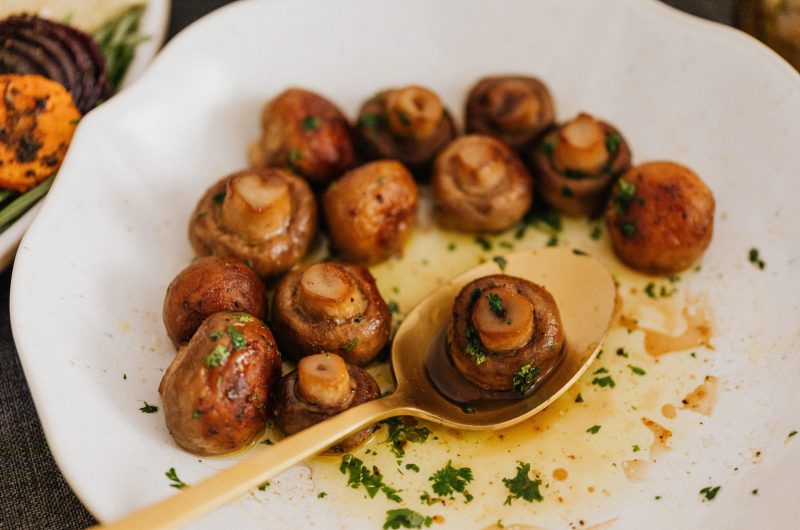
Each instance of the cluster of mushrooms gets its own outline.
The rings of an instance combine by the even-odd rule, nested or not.
[[[223,177],[204,193],[190,219],[189,240],[199,257],[170,284],[164,304],[164,323],[178,352],[159,386],[168,428],[180,446],[199,454],[225,454],[253,442],[271,416],[287,436],[381,394],[376,381],[363,369],[384,350],[390,337],[391,315],[367,267],[400,253],[415,223],[420,183],[430,183],[437,221],[446,228],[473,233],[499,232],[515,226],[530,209],[535,195],[559,211],[570,216],[605,214],[616,253],[629,265],[645,272],[666,273],[689,267],[710,243],[714,204],[712,194],[692,171],[675,163],[657,162],[631,167],[631,150],[621,133],[611,124],[585,113],[556,126],[554,105],[546,85],[533,77],[509,76],[482,79],[469,91],[465,119],[466,135],[460,137],[453,119],[436,92],[414,85],[382,91],[363,104],[354,126],[330,100],[302,88],[289,88],[266,104],[261,117],[262,136],[249,148],[251,168]],[[556,304],[544,288],[520,278],[497,274],[469,283],[456,298],[447,332],[446,353],[459,374],[480,388],[526,394],[561,358],[564,336]],[[321,224],[325,228],[338,259],[300,266]],[[375,427],[370,427],[339,443],[335,449],[348,450],[364,441]],[[281,377],[282,354],[298,364],[296,370]],[[275,291],[269,301],[266,286]]]

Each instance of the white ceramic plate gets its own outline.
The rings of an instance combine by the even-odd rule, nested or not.
[[[140,25],[140,33],[152,37],[138,46],[135,57],[128,70],[122,84],[122,88],[125,88],[141,75],[152,60],[163,42],[166,32],[170,9],[170,0],[148,0],[148,7],[143,16]],[[0,270],[5,269],[13,260],[21,238],[42,206],[43,200],[36,204],[14,223],[0,233]]]
[[[458,115],[468,87],[482,75],[500,72],[534,72],[550,85],[562,120],[584,108],[617,124],[631,142],[636,160],[675,159],[695,169],[714,191],[718,204],[715,236],[700,272],[686,275],[680,288],[706,298],[714,313],[714,349],[650,359],[632,347],[630,361],[608,352],[601,360],[619,382],[614,391],[579,382],[586,406],[573,405],[573,392],[538,418],[503,437],[437,432],[440,439],[408,448],[407,461],[418,461],[423,472],[400,477],[384,445],[376,444],[387,480],[402,484],[407,507],[444,516],[447,526],[486,527],[499,520],[561,529],[604,522],[616,528],[791,528],[800,517],[795,484],[800,465],[800,442],[787,434],[800,427],[800,329],[800,251],[797,164],[800,112],[800,77],[764,47],[737,31],[697,20],[648,0],[557,0],[350,2],[256,1],[233,4],[196,23],[170,43],[137,84],[85,118],[44,208],[22,242],[12,283],[11,312],[14,337],[51,449],[67,480],[98,519],[108,521],[173,493],[163,473],[172,466],[191,484],[242,457],[199,459],[176,448],[159,414],[140,414],[141,401],[159,404],[157,385],[173,353],[160,320],[165,286],[193,256],[186,237],[187,220],[198,197],[209,183],[246,164],[246,148],[258,133],[258,114],[264,101],[289,85],[303,85],[329,96],[352,116],[362,100],[381,88],[414,82],[434,87]],[[267,492],[256,492],[204,518],[197,527],[381,527],[385,510],[399,506],[346,487],[331,463],[313,461],[278,478]],[[671,454],[658,462],[648,482],[627,482],[619,467],[634,444],[648,445],[638,414],[656,417],[674,432]],[[425,506],[416,501],[429,473],[449,459],[475,469],[474,503]],[[530,461],[543,475],[545,502],[505,506],[501,477],[512,475],[515,459]],[[677,404],[707,373],[721,380],[718,404],[710,418],[682,409],[674,421],[655,415],[666,400]],[[395,284],[406,292],[474,263],[443,258],[413,269],[414,281],[401,275]],[[603,241],[595,242],[581,240],[619,272],[628,299],[649,280],[620,270]],[[763,271],[748,263],[748,249],[758,247],[767,264]],[[551,468],[567,467],[571,478],[561,483],[550,478]],[[648,376],[637,379],[624,365],[633,362],[647,368]],[[714,501],[704,500],[700,488],[722,485]],[[594,422],[604,426],[596,436],[583,433]],[[394,292],[379,269],[384,295]],[[576,220],[569,234],[590,231]],[[503,454],[512,460],[511,470],[496,462]],[[411,241],[418,254],[426,236]],[[559,444],[581,452],[560,454]]]

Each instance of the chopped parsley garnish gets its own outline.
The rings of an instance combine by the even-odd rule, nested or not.
[[[707,486],[700,490],[700,494],[704,495],[705,499],[710,501],[714,499],[717,495],[722,486],[714,486],[716,487]]]
[[[382,422],[387,425],[388,431],[386,442],[390,443],[390,448],[392,452],[396,457],[401,458],[406,454],[404,448],[407,443],[424,443],[430,434],[430,430],[426,427],[418,427],[414,425],[408,425],[399,417],[390,418]]]
[[[405,465],[405,469],[413,471],[418,473],[420,471],[419,466],[413,463],[409,463]]]
[[[430,527],[433,521],[430,516],[425,516],[407,508],[388,510],[386,516],[386,520],[383,526],[383,530],[405,528],[415,528]]]
[[[527,392],[534,384],[541,371],[539,366],[533,367],[530,363],[521,367],[514,375],[512,380],[514,389],[521,393]]]
[[[629,356],[629,354],[624,350],[625,349],[621,347],[616,350],[616,355],[626,358],[630,357]]]
[[[571,179],[578,180],[587,178],[591,176],[590,174],[577,170],[566,168],[568,169],[564,169],[563,174],[566,178]]]
[[[555,148],[555,142],[556,142],[555,138],[550,137],[543,140],[539,145],[537,149],[541,152],[548,156],[552,156]]]
[[[248,323],[252,321],[253,321],[253,317],[249,315],[243,314],[242,315],[238,315],[237,318],[241,323]]]
[[[639,445],[638,444],[634,444],[632,447],[632,451],[635,452],[639,452],[641,450]]]
[[[158,411],[158,407],[147,403],[148,402],[144,401],[144,406],[138,409],[142,412],[145,413],[154,413]]]
[[[606,376],[604,377],[596,377],[592,380],[592,384],[597,385],[601,387],[608,387],[612,388],[616,386],[612,376]]]
[[[787,438],[791,438],[798,434],[798,432],[797,430],[793,430],[788,434]]]
[[[606,134],[605,139],[605,143],[607,151],[610,155],[614,155],[617,151],[619,147],[621,140],[621,135],[615,131],[611,131]]]
[[[475,408],[471,406],[467,405],[462,407],[462,411],[466,414],[474,414],[475,412]]]
[[[472,470],[467,467],[455,468],[449,460],[446,466],[432,474],[428,480],[432,482],[432,490],[440,497],[448,497],[453,500],[455,493],[461,493],[464,497],[467,504],[474,498],[466,489],[466,485],[473,480]]]
[[[223,366],[229,356],[230,352],[224,345],[218,344],[214,349],[209,355],[205,357],[204,362],[205,366],[209,368],[218,367]]]
[[[492,260],[497,263],[501,271],[504,271],[507,265],[507,261],[504,257],[500,256],[493,256]]]
[[[264,482],[258,486],[258,490],[260,491],[264,491],[270,486],[270,482],[268,481],[266,481]]]
[[[582,250],[578,249],[574,249],[572,250],[573,254],[574,254],[578,256],[588,256],[588,253]]]
[[[399,305],[396,301],[392,300],[388,301],[388,306],[391,313],[398,313],[400,310]]]
[[[219,331],[218,331],[211,333],[209,336],[210,340],[215,341],[224,336],[224,333]]]
[[[648,297],[655,299],[656,295],[654,291],[655,287],[655,283],[651,282],[646,285],[646,286],[644,290]]]
[[[595,375],[604,373],[608,373],[608,371],[605,367],[601,367],[592,374]]]
[[[600,425],[594,425],[592,426],[586,430],[586,432],[591,434],[595,434],[600,431],[601,427]]]
[[[614,201],[617,207],[617,211],[620,215],[627,212],[636,192],[636,184],[628,181],[621,177],[618,181],[618,191],[614,198]]]
[[[171,467],[165,474],[167,478],[171,481],[170,487],[176,488],[177,489],[181,489],[189,486],[181,480],[177,475],[175,468]]]
[[[503,482],[510,493],[503,504],[507,505],[511,505],[513,499],[521,498],[529,502],[535,501],[542,502],[544,499],[539,490],[541,483],[539,479],[533,480],[529,479],[530,465],[529,463],[518,462],[516,477],[510,478],[503,478]]]
[[[200,418],[201,416],[202,418],[202,412],[198,410],[194,410],[192,413],[192,419],[195,420]]]
[[[343,351],[348,352],[351,350],[359,343],[360,339],[359,337],[355,337],[345,345],[342,347]]]
[[[317,496],[318,499],[321,499],[327,496],[327,493],[323,491],[322,491],[318,493]]]
[[[362,127],[366,127],[372,129],[374,129],[386,122],[385,121],[385,116],[378,114],[366,114],[360,117],[359,124]]]
[[[234,350],[238,350],[244,348],[246,344],[246,340],[244,334],[239,331],[234,329],[232,325],[228,325],[227,331],[231,338],[231,342]]]
[[[308,131],[313,131],[317,129],[319,125],[320,119],[316,116],[308,116],[303,120],[302,125],[303,130]]]
[[[475,243],[479,245],[483,250],[487,251],[491,250],[493,245],[492,244],[485,236],[481,235],[475,237]]]
[[[505,316],[505,309],[503,305],[503,300],[498,294],[494,293],[490,293],[487,297],[490,309],[495,315],[500,316]]]
[[[349,475],[347,485],[355,489],[362,485],[370,498],[374,498],[378,491],[382,491],[388,499],[398,503],[402,500],[397,494],[398,490],[390,487],[383,483],[383,477],[379,471],[374,465],[371,471],[363,465],[363,461],[350,454],[344,454],[340,467],[340,473]]]
[[[760,269],[763,270],[766,264],[759,256],[759,250],[756,248],[751,248],[749,252],[749,261]]]
[[[465,349],[466,354],[474,359],[477,365],[482,364],[486,359],[486,355],[484,351],[478,334],[472,323],[470,321],[466,327],[466,335],[467,345]]]
[[[214,203],[219,205],[223,203],[226,196],[226,191],[221,191],[214,195],[212,199]]]
[[[602,234],[602,230],[601,230],[600,226],[594,226],[591,231],[590,234],[591,239],[596,241],[600,239]]]
[[[456,245],[454,242],[450,242],[447,247],[447,250],[452,252],[453,251],[455,250],[457,246]]]
[[[296,162],[302,158],[302,151],[294,149],[289,151],[288,155],[288,159],[291,163]]]
[[[270,439],[268,438],[259,443],[266,445],[274,445],[274,442]]]
[[[575,399],[575,403],[582,403],[584,402],[584,398],[583,398],[581,393],[578,393]]]
[[[646,375],[646,371],[643,369],[639,367],[628,364],[627,367],[630,368],[633,373],[637,375],[642,376]]]
[[[636,224],[633,222],[625,222],[620,225],[620,229],[624,237],[629,237],[633,236],[636,231]]]
[[[396,113],[399,119],[403,125],[410,125],[411,123],[411,119],[409,115],[405,112],[401,110],[397,110]]]

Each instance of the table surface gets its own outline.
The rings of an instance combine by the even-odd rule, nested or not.
[[[8,303],[10,280],[14,270],[10,268],[0,275],[0,495],[0,529],[45,529],[52,528],[63,529],[84,528],[95,524],[95,520],[75,496],[58,469],[49,451],[14,345],[10,327]],[[168,39],[199,17],[228,2],[224,0],[174,0],[170,19]],[[698,2],[694,0],[662,0],[669,4],[702,17],[731,25],[735,24],[735,0],[716,0],[712,2]]]

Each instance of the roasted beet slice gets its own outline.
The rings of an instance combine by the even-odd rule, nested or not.
[[[19,15],[0,20],[0,73],[39,74],[58,82],[66,87],[81,112],[85,113],[95,106],[100,99],[106,96],[108,88],[104,61],[100,49],[90,35],[66,25],[31,15]]]

